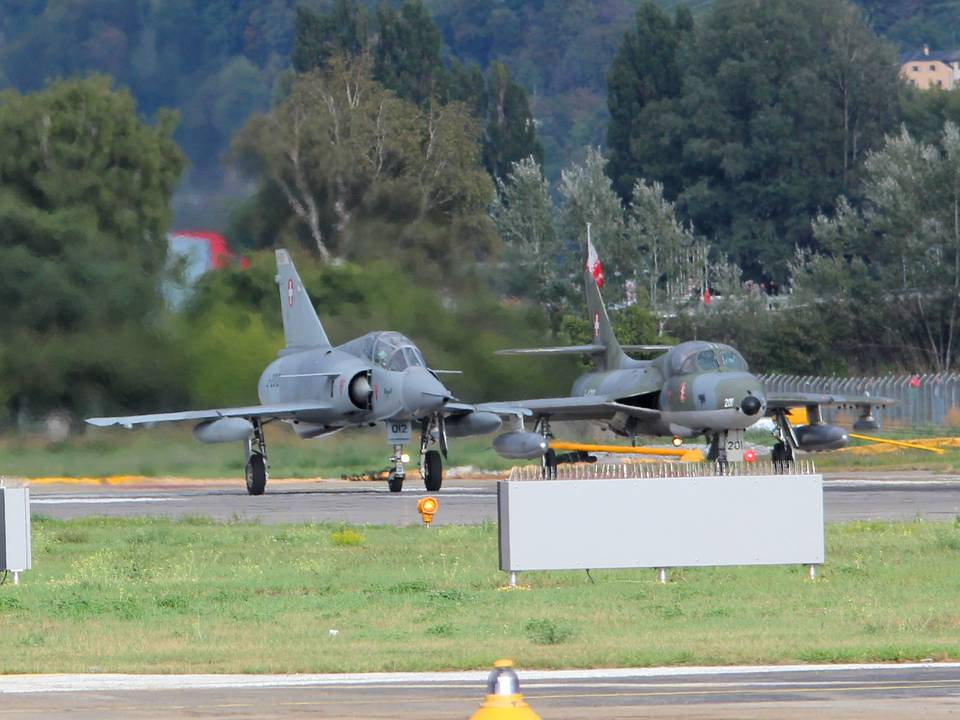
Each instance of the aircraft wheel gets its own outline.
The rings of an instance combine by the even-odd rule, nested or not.
[[[435,450],[430,450],[425,453],[424,458],[424,476],[423,478],[425,487],[428,492],[436,492],[441,489],[442,481],[442,460],[439,452]]]
[[[773,462],[789,462],[792,458],[784,442],[778,442],[774,444],[771,453],[771,458]]]
[[[246,465],[245,472],[246,487],[249,494],[256,496],[264,494],[268,476],[265,457],[261,453],[255,452],[250,455]]]
[[[399,475],[394,472],[389,472],[387,480],[389,491],[393,493],[399,493],[402,489],[404,479],[404,475]]]
[[[547,478],[555,477],[558,465],[557,453],[552,449],[548,449],[544,455],[544,468]]]

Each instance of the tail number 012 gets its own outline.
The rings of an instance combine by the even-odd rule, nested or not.
[[[391,444],[405,444],[410,442],[412,434],[411,426],[411,422],[407,420],[390,420],[385,423],[387,431],[387,441]]]

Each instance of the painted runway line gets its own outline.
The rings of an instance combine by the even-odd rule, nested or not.
[[[471,688],[485,683],[488,670],[455,672],[312,674],[280,675],[221,675],[209,674],[175,675],[84,674],[16,675],[0,676],[0,693],[22,693],[222,688],[251,689],[270,687],[349,686],[378,685],[424,685],[468,683]],[[946,663],[780,665],[756,666],[720,666],[636,668],[619,668],[588,670],[518,670],[522,682],[530,687],[539,686],[538,682],[570,680],[585,681],[695,677],[717,677],[753,674],[798,674],[884,671],[898,673],[913,670],[960,670],[960,662]],[[728,682],[732,686],[760,685],[762,681]],[[836,681],[842,684],[863,684],[867,681],[853,679],[848,681]],[[819,681],[801,681],[806,687]],[[772,681],[772,686],[791,682]],[[916,682],[944,683],[940,680]]]

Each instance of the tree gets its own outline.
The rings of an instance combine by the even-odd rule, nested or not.
[[[112,90],[109,78],[98,76],[76,81],[58,81],[45,90],[23,96],[11,90],[0,95],[0,223],[0,301],[7,310],[0,319],[4,342],[0,350],[0,375],[12,381],[14,406],[35,412],[54,407],[91,408],[107,403],[132,403],[145,398],[158,399],[174,366],[167,362],[159,318],[162,308],[160,284],[165,275],[171,196],[185,162],[171,137],[177,118],[164,113],[155,127],[141,123],[129,92]]]
[[[815,291],[854,313],[863,305],[883,306],[887,312],[886,323],[899,337],[899,344],[911,348],[937,372],[946,372],[954,367],[960,306],[960,131],[955,124],[946,123],[938,146],[924,145],[904,130],[871,155],[866,162],[862,210],[854,209],[842,198],[834,217],[818,216],[813,231],[827,255],[807,257],[800,265],[797,282],[801,290]]]
[[[783,280],[794,248],[814,245],[809,220],[820,208],[829,208],[839,193],[851,193],[867,152],[881,144],[885,133],[896,124],[899,87],[893,50],[866,28],[862,14],[846,0],[718,0],[704,17],[687,53],[681,96],[653,101],[642,109],[630,147],[633,159],[645,170],[644,177],[664,183],[666,197],[676,198],[677,211],[756,277],[766,272]]]
[[[293,69],[300,74],[316,69],[324,69],[329,61],[337,55],[358,56],[367,50],[369,41],[369,21],[366,10],[353,0],[335,0],[329,13],[321,14],[303,6],[297,6],[294,28],[294,45],[292,55]]]
[[[598,148],[588,148],[584,163],[574,163],[560,174],[559,192],[562,202],[560,213],[559,232],[567,253],[567,266],[569,275],[579,288],[581,275],[578,271],[584,266],[587,228],[590,223],[592,240],[607,268],[606,280],[620,301],[625,295],[625,282],[630,276],[624,269],[631,266],[630,250],[625,238],[623,211],[620,201],[604,171],[605,159]]]
[[[514,162],[526,157],[533,157],[538,164],[543,163],[543,149],[537,138],[536,127],[524,90],[511,79],[509,71],[504,64],[495,61],[490,67],[485,95],[489,100],[484,148],[484,163],[492,177],[500,177],[506,173]]]
[[[263,182],[262,202],[273,203],[279,194],[308,233],[311,244],[323,260],[361,256],[366,252],[408,254],[414,246],[428,252],[435,264],[447,268],[460,251],[468,257],[490,251],[491,229],[486,214],[494,188],[479,164],[478,128],[461,103],[422,108],[401,99],[371,78],[368,60],[332,59],[326,71],[313,71],[296,78],[289,96],[269,114],[254,117],[236,137],[233,150],[234,161],[250,176]],[[433,265],[420,260],[421,270]]]
[[[652,0],[646,0],[636,11],[634,28],[626,33],[610,66],[607,77],[607,103],[610,115],[607,131],[607,144],[609,156],[607,170],[619,195],[626,200],[643,170],[640,161],[631,150],[631,143],[637,134],[643,108],[653,101],[678,96],[683,85],[678,54],[681,38],[692,29],[692,19],[684,6],[678,6],[676,22],[672,22],[667,14]]]
[[[556,302],[556,285],[562,279],[557,270],[557,261],[561,256],[555,229],[555,209],[551,198],[549,183],[544,179],[540,164],[531,156],[513,164],[505,179],[497,179],[498,192],[494,199],[491,213],[505,246],[500,265],[500,284],[507,294],[529,298],[545,306],[551,319],[556,320],[560,309]]]
[[[444,70],[439,56],[442,42],[439,31],[421,0],[404,0],[398,12],[388,5],[382,4],[378,10],[379,38],[374,51],[374,64],[373,73],[376,80],[399,96],[420,105],[428,103],[436,92],[437,75]]]

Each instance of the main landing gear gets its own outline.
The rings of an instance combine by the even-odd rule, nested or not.
[[[798,438],[784,411],[778,411],[775,417],[776,427],[773,434],[777,441],[774,445],[771,454],[771,459],[776,473],[787,473],[794,461],[794,449],[799,446]]]
[[[253,421],[253,432],[246,442],[246,452],[247,458],[245,468],[245,480],[248,494],[256,496],[264,494],[268,476],[267,452],[261,421],[257,419]]]
[[[540,434],[548,442],[548,448],[541,459],[541,463],[544,477],[548,479],[557,477],[556,476],[559,463],[556,451],[549,447],[549,441],[554,438],[550,426],[549,417],[542,416],[537,419],[534,431]]]

